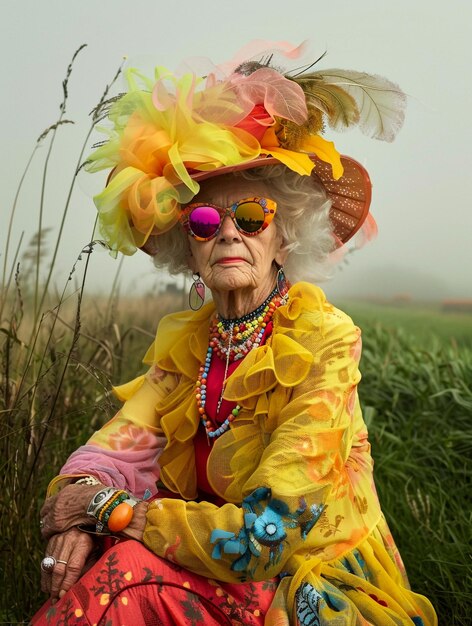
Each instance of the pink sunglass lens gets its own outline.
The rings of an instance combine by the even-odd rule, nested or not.
[[[191,230],[197,237],[206,238],[214,236],[220,225],[221,219],[218,212],[215,208],[208,206],[203,206],[193,209],[189,216],[188,221]]]

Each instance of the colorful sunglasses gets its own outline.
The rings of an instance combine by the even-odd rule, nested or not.
[[[275,215],[277,206],[275,201],[265,198],[254,197],[240,200],[227,208],[221,208],[212,204],[200,202],[189,204],[183,210],[180,220],[189,235],[198,241],[209,241],[217,235],[226,216],[230,216],[237,229],[244,235],[249,236],[257,235],[267,228]]]

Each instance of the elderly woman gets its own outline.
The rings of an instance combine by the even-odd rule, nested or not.
[[[353,235],[366,219],[370,201],[370,180],[361,165],[339,153],[319,135],[323,116],[335,127],[343,114],[345,124],[366,123],[367,114],[355,91],[342,87],[353,74],[364,93],[401,94],[396,86],[382,79],[346,72],[337,83],[328,77],[342,71],[287,76],[264,62],[252,61],[216,70],[198,92],[191,74],[178,79],[158,70],[155,84],[131,73],[129,92],[113,103],[108,116],[115,126],[108,142],[93,154],[90,168],[113,167],[106,189],[96,199],[103,234],[112,249],[131,254],[138,246],[153,256],[156,266],[193,273],[192,302],[202,300],[205,287],[211,291],[212,301],[198,310],[169,315],[160,323],[155,341],[144,358],[148,373],[115,390],[124,403],[117,415],[73,454],[51,485],[42,513],[42,532],[49,542],[42,564],[42,585],[52,598],[33,619],[34,624],[321,624],[436,625],[435,613],[427,599],[410,591],[402,562],[379,506],[373,481],[370,449],[358,399],[360,331],[347,316],[328,303],[318,286],[286,280],[325,267],[330,252]],[[401,117],[383,120],[379,138],[391,139]]]

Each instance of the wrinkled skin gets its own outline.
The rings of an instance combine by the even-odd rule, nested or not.
[[[49,540],[44,554],[67,563],[56,563],[52,572],[41,572],[41,587],[44,592],[48,593],[53,601],[62,597],[94,562],[94,552],[95,546],[94,536],[83,532],[78,529],[76,525],[83,524],[90,526],[92,519],[86,515],[87,506],[94,495],[104,487],[99,485],[92,486],[72,484],[67,486],[56,495],[47,499],[41,510],[41,518],[44,524],[41,531],[44,538]],[[125,537],[142,541],[147,503],[142,502],[136,505],[133,518],[129,526],[119,535]]]
[[[49,498],[45,501],[40,513],[43,524],[41,532],[44,538],[48,539],[59,532],[63,532],[68,529],[79,524],[83,524],[90,525],[91,520],[86,514],[86,510],[89,503],[95,494],[103,488],[99,485],[91,486],[79,484],[80,485],[68,485],[56,495]]]

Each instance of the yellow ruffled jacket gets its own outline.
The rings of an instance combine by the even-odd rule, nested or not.
[[[200,423],[193,388],[207,350],[209,322],[215,310],[212,302],[199,311],[172,314],[161,321],[155,341],[143,360],[152,366],[148,374],[118,388],[117,394],[126,401],[119,418],[103,428],[88,442],[103,446],[107,437],[127,420],[168,440],[159,459],[161,469],[160,478],[167,488],[179,494],[183,499],[163,499],[150,505],[144,537],[145,545],[162,557],[172,547],[175,560],[198,574],[224,581],[241,582],[242,572],[231,569],[236,557],[222,547],[216,559],[214,550],[218,540],[211,541],[219,529],[225,537],[240,537],[249,508],[243,509],[240,504],[263,486],[265,498],[256,505],[257,512],[283,505],[285,515],[279,514],[280,527],[286,538],[277,547],[277,553],[268,545],[259,545],[243,575],[256,580],[268,579],[283,572],[293,575],[317,568],[322,561],[334,560],[351,550],[370,534],[382,516],[372,479],[372,460],[357,395],[357,386],[360,380],[358,365],[361,349],[360,331],[346,315],[329,304],[320,289],[305,283],[298,283],[290,289],[288,304],[279,308],[273,317],[273,332],[266,344],[250,352],[227,381],[225,398],[236,402],[242,407],[230,430],[215,441],[208,462],[208,478],[215,492],[228,503],[221,507],[205,502],[194,502],[197,492],[193,439]],[[302,532],[311,519],[318,519],[309,533]]]

